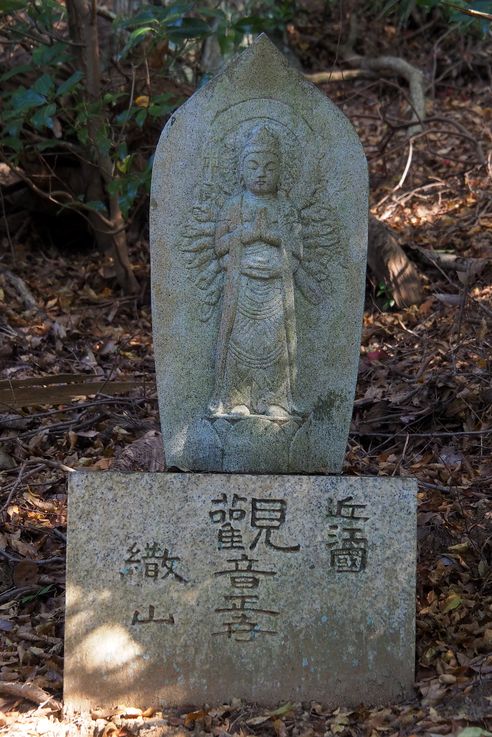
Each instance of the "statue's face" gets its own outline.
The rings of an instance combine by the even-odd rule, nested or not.
[[[243,162],[243,177],[244,183],[247,189],[254,194],[262,195],[277,192],[280,173],[280,163],[278,157],[273,153],[265,151],[259,152],[252,152],[246,155]]]

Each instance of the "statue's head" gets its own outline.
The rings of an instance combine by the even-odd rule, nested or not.
[[[250,132],[241,155],[241,175],[245,186],[251,193],[259,195],[272,194],[277,191],[280,177],[281,155],[279,139],[266,125],[258,125]]]

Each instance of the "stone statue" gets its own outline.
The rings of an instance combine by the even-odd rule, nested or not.
[[[336,251],[336,215],[313,198],[318,210],[316,242],[317,254],[311,252],[309,234],[313,223],[295,207],[288,194],[295,174],[292,159],[289,166],[283,159],[280,136],[268,122],[259,122],[249,130],[236,147],[237,190],[217,206],[213,204],[214,181],[206,183],[204,197],[193,207],[194,220],[185,226],[185,250],[189,255],[189,265],[196,273],[196,285],[205,291],[205,322],[211,317],[210,306],[215,306],[222,295],[222,303],[215,358],[215,387],[208,408],[212,416],[235,417],[263,416],[276,420],[284,420],[298,413],[293,400],[297,367],[297,340],[294,285],[298,285],[309,302],[318,303],[324,297],[320,284],[329,277],[329,262]],[[304,238],[308,258],[304,264]],[[311,201],[309,215],[314,214]]]
[[[361,145],[349,122],[327,97],[298,74],[265,36],[260,37],[171,116],[164,130],[154,159],[151,200],[152,307],[157,383],[167,466],[185,470],[254,473],[321,473],[341,471],[350,423],[357,372],[365,282],[368,201],[366,164]]]
[[[240,167],[243,190],[227,200],[219,214],[215,236],[215,249],[226,270],[223,307],[217,346],[215,393],[209,407],[214,414],[264,415],[284,418],[293,412],[292,390],[295,381],[296,359],[296,333],[292,274],[301,253],[300,224],[294,208],[279,193],[278,188],[281,171],[280,147],[277,137],[265,126],[256,126],[242,150]]]

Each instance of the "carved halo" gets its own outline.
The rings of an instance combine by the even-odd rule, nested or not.
[[[312,138],[313,132],[309,124],[284,102],[268,99],[253,99],[244,101],[218,113],[213,122],[211,134],[203,148],[204,165],[191,210],[192,217],[183,224],[181,250],[187,254],[186,265],[194,275],[194,280],[203,295],[201,320],[206,321],[212,316],[221,296],[223,285],[223,263],[216,255],[214,236],[217,217],[226,200],[242,191],[241,162],[249,141],[258,129],[264,129],[275,139],[280,153],[281,167],[279,190],[299,213],[303,232],[303,257],[294,274],[295,283],[305,298],[313,304],[323,301],[328,295],[330,282],[337,268],[333,258],[342,246],[342,236],[337,210],[326,197],[323,179],[329,170],[326,160],[329,150],[320,156],[315,146],[301,146],[300,140]],[[305,155],[311,149],[311,156]]]

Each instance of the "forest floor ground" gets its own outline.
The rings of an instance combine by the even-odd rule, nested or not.
[[[326,710],[319,703],[284,705],[277,713],[239,702],[205,708],[140,713],[127,704],[84,720],[64,721],[60,708],[63,672],[64,577],[67,477],[76,468],[109,470],[116,459],[145,470],[145,451],[135,452],[137,439],[159,428],[152,349],[148,249],[145,232],[132,243],[132,256],[142,288],[141,300],[119,296],[99,252],[63,252],[28,229],[19,241],[8,243],[1,264],[22,281],[0,274],[0,459],[2,525],[0,583],[0,730],[9,736],[93,733],[103,737],[230,734],[290,737],[420,734],[478,737],[492,729],[492,510],[490,488],[492,481],[492,200],[490,195],[492,98],[489,84],[469,64],[458,76],[439,79],[427,100],[429,122],[410,147],[405,129],[394,128],[405,115],[405,95],[384,81],[362,80],[326,85],[325,90],[352,120],[362,138],[370,164],[372,212],[398,232],[398,238],[422,273],[424,297],[421,305],[400,309],[391,306],[391,294],[368,280],[356,401],[344,474],[416,477],[419,486],[416,685],[413,699],[384,707]],[[429,74],[444,53],[430,46],[412,59]],[[461,258],[453,267],[430,263],[428,255],[442,250]],[[30,303],[23,287],[27,287],[36,304]]]

